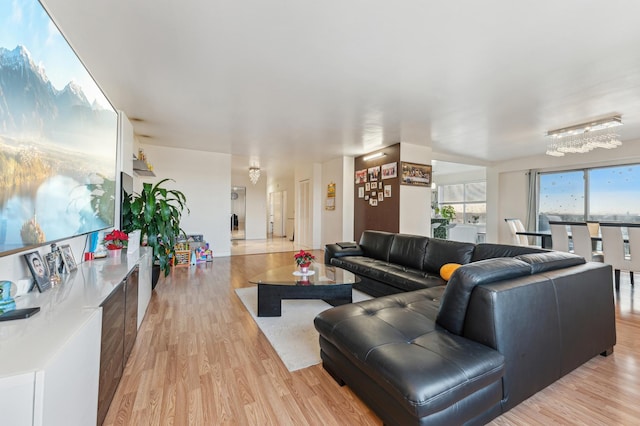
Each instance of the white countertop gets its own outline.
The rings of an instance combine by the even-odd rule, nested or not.
[[[138,263],[146,248],[141,248],[140,251],[128,256],[125,251],[119,258],[106,258],[80,263],[76,271],[62,275],[62,282],[45,293],[40,293],[36,290],[16,299],[17,308],[34,307],[38,306],[42,309],[32,317],[13,321],[0,322],[0,378],[39,370],[44,368],[47,362],[91,317],[97,313],[100,305],[122,281],[131,269]]]

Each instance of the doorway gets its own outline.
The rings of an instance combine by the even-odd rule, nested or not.
[[[285,225],[285,209],[287,202],[287,195],[286,191],[280,191],[278,192],[273,192],[269,194],[269,228],[268,232],[270,237],[277,238],[286,236]]]
[[[231,213],[230,218],[231,236],[231,240],[244,240],[246,237],[246,187],[241,187],[235,186],[231,188]]]
[[[313,247],[312,224],[312,203],[311,186],[309,180],[304,180],[299,182],[299,198],[298,202],[299,236],[295,237],[302,246]]]

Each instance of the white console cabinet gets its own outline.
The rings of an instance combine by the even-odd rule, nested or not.
[[[102,324],[102,302],[116,289],[135,266],[139,266],[138,328],[145,313],[151,294],[151,256],[148,249],[142,247],[139,253],[118,258],[99,259],[78,265],[78,270],[64,277],[61,284],[44,293],[33,292],[16,300],[18,308],[40,306],[42,310],[31,318],[0,323],[0,412],[2,416],[0,423],[15,426],[83,426],[97,424],[98,393]]]

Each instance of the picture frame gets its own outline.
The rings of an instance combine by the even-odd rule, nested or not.
[[[77,265],[70,245],[60,245],[60,250],[65,272],[69,273],[77,270]]]
[[[429,187],[431,186],[432,169],[432,165],[416,164],[418,163],[401,162],[401,184],[406,185]]]
[[[361,169],[363,170],[357,170],[355,173],[355,184],[359,184],[366,183],[367,181],[367,170],[365,169]]]
[[[391,197],[392,192],[392,188],[391,185],[384,185],[384,197],[388,198]]]
[[[358,198],[364,198],[365,194],[365,190],[363,186],[359,186],[361,187],[358,187]]]
[[[38,251],[32,251],[23,255],[29,269],[34,279],[35,284],[41,293],[50,289],[51,285],[50,272],[47,265],[42,258]]]
[[[381,165],[381,173],[382,177],[380,178],[383,180],[388,179],[397,178],[397,162],[392,162],[394,163],[389,163]]]
[[[373,166],[375,167],[368,168],[368,179],[370,182],[377,181],[379,177],[380,171],[380,166]]]
[[[371,187],[371,185],[368,181],[366,184],[365,182],[365,191],[368,191],[366,192],[370,191]]]
[[[384,201],[384,197],[383,192],[378,192],[378,201],[380,202]]]
[[[376,182],[372,182],[371,185],[371,189],[373,190],[378,188],[378,183]]]

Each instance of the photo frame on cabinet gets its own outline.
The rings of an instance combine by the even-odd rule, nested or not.
[[[60,250],[62,255],[62,259],[64,266],[65,272],[71,272],[77,270],[77,265],[71,249],[70,245],[61,245]]]
[[[34,279],[34,281],[38,289],[41,293],[50,289],[51,287],[50,273],[47,264],[43,260],[38,250],[24,254],[23,256]]]

